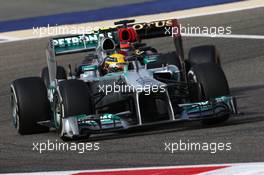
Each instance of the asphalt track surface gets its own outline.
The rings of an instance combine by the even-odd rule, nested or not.
[[[100,136],[91,140],[100,143],[100,150],[82,154],[72,151],[63,152],[59,151],[55,151],[45,152],[41,154],[32,150],[32,142],[60,141],[56,133],[52,132],[45,134],[40,134],[24,136],[18,135],[12,126],[9,103],[9,87],[10,81],[20,77],[39,75],[39,72],[45,64],[45,56],[44,49],[47,43],[47,39],[40,39],[0,44],[0,158],[0,172],[15,172],[60,170],[93,169],[131,167],[204,164],[221,163],[254,162],[264,161],[264,77],[264,40],[231,39],[201,38],[184,38],[184,47],[186,55],[190,48],[194,46],[206,44],[215,44],[220,51],[222,64],[230,85],[232,94],[238,98],[238,103],[239,111],[244,115],[234,118],[223,124],[210,127],[205,127],[198,122],[183,124],[177,124],[161,126],[137,132],[133,132],[117,135]],[[244,11],[185,19],[179,22],[185,24],[209,26],[231,25],[233,34],[245,34],[264,35],[264,8],[260,8]],[[174,154],[164,151],[164,142],[178,142],[181,140],[184,142],[195,142],[199,143],[208,142],[232,142],[232,151],[223,151],[212,154],[208,152],[198,151],[175,152]],[[173,49],[169,38],[149,41],[152,44],[158,47],[160,51],[165,52]],[[71,56],[67,55],[63,59],[64,64],[72,63],[76,63],[83,57],[80,55]]]

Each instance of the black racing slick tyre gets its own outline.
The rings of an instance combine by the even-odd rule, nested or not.
[[[56,97],[54,98],[58,99],[55,102],[55,108],[54,106],[55,112],[55,120],[57,123],[58,133],[59,131],[60,137],[64,140],[70,140],[70,138],[65,137],[65,133],[63,133],[62,119],[65,118],[73,116],[80,115],[84,114],[89,115],[92,113],[92,106],[91,99],[90,90],[87,84],[84,82],[80,80],[66,80],[59,83],[59,93],[62,101],[58,100],[60,98]]]
[[[31,77],[27,78],[23,78],[15,80],[11,84],[11,99],[12,115],[15,126],[19,134],[23,135],[30,134],[40,133],[49,131],[49,128],[38,124],[37,122],[41,121],[45,121],[50,119],[50,105],[47,97],[47,93],[45,85],[42,79],[38,77]]]
[[[49,87],[50,81],[48,67],[44,67],[41,72],[41,78],[43,79],[46,86],[47,87]],[[56,78],[59,79],[67,79],[67,75],[66,71],[63,66],[58,65],[57,67],[57,71]]]
[[[202,91],[199,100],[208,100],[216,97],[228,95],[230,94],[228,83],[225,75],[221,67],[215,64],[209,63],[203,63],[205,64],[200,64],[193,67],[191,69],[188,74],[189,80],[190,78],[194,81],[200,83]]]
[[[205,63],[194,66],[191,69],[188,73],[188,77],[189,81],[195,82],[199,84],[199,89],[195,95],[197,97],[197,101],[203,101],[222,96],[226,96],[230,95],[230,92],[228,83],[225,75],[221,67],[218,65],[211,63]],[[225,121],[230,117],[228,116],[227,116],[219,118],[202,120],[202,123],[207,124],[212,124],[219,123]]]
[[[191,67],[192,67],[199,64],[208,63],[214,63],[218,65],[221,65],[220,60],[220,58],[217,50],[215,46],[213,45],[202,45],[204,46],[199,46],[191,48],[189,52],[188,59],[187,61],[190,66]]]

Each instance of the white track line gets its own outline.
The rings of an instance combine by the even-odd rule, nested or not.
[[[246,7],[236,8],[225,10],[215,11],[217,12],[201,13],[197,14],[185,15],[177,17],[179,19],[194,18],[194,17],[207,16],[220,14],[227,13],[237,12],[247,10],[259,8],[263,8],[264,7],[264,3],[262,4],[260,4]]]
[[[0,40],[14,40],[18,38],[8,36],[0,35]]]
[[[246,35],[234,34],[226,35],[222,35],[216,34],[218,35],[202,34],[183,34],[185,33],[181,34],[182,36],[187,37],[195,37],[210,38],[223,38],[238,39],[254,39],[259,40],[264,39],[264,36],[262,35]]]

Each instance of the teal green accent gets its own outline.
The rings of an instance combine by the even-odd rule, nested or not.
[[[190,105],[191,106],[187,106],[183,107],[185,108],[186,111],[187,109],[188,113],[190,113],[202,111],[208,110],[212,108],[212,105],[207,101],[208,102],[203,102],[202,104],[202,102]]]
[[[88,71],[97,70],[98,68],[98,66],[96,65],[85,65],[87,66],[82,66],[82,70],[84,71]]]
[[[184,110],[188,112],[189,113],[197,112],[202,111],[209,110],[213,108],[212,104],[208,101],[204,101],[204,102],[191,103],[187,104],[184,106],[183,105]],[[230,102],[232,98],[233,97],[227,96],[220,96],[222,97],[218,97],[214,99],[216,103],[217,102],[222,102],[226,104],[230,107]]]
[[[77,118],[77,120],[87,119],[88,117],[86,114],[83,114],[79,115],[73,116]]]
[[[179,74],[175,72],[173,72],[172,77],[172,79],[177,80],[179,80]]]
[[[97,45],[98,41],[98,37],[99,37],[97,33],[93,33],[89,34],[83,35],[70,36],[58,38],[52,40],[54,47],[55,53],[57,54],[65,52],[69,52],[74,51],[85,49],[95,49]]]
[[[109,73],[104,76],[105,77],[114,77],[126,74],[122,71],[118,71],[120,72]]]
[[[146,64],[157,61],[158,57],[157,55],[148,55],[150,56],[145,56],[143,60],[144,64]]]
[[[104,125],[116,123],[120,123],[121,121],[120,117],[117,116],[113,114],[106,113],[101,115],[100,114],[100,119],[102,126]],[[93,120],[88,120],[90,119],[96,116],[97,115],[88,115],[82,114],[84,115],[78,115],[73,117],[77,117],[78,122],[80,122],[84,121],[86,125],[87,124],[91,126],[95,126],[94,127],[98,126],[98,123],[97,122]]]

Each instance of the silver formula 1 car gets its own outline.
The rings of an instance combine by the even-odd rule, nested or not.
[[[218,123],[225,121],[231,116],[237,113],[236,100],[230,94],[228,83],[221,67],[220,59],[216,47],[207,45],[195,47],[190,50],[188,58],[184,58],[182,43],[180,34],[171,36],[169,31],[179,27],[176,19],[145,23],[136,23],[132,20],[128,20],[116,22],[116,27],[95,31],[88,34],[51,38],[46,52],[48,66],[42,69],[41,77],[30,77],[14,80],[11,84],[11,95],[12,115],[15,126],[19,134],[28,134],[46,132],[51,128],[58,130],[60,137],[64,139],[72,139],[82,137],[87,137],[92,134],[121,131],[131,128],[164,123],[199,120],[206,124]],[[174,41],[175,51],[168,53],[160,53],[154,48],[143,43],[149,38],[170,37]],[[69,71],[65,71],[64,67],[57,64],[57,56],[68,54],[87,52],[88,56],[72,70],[69,64]]]

